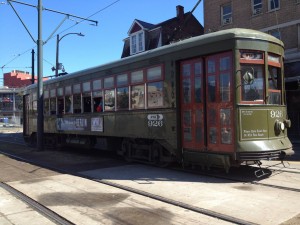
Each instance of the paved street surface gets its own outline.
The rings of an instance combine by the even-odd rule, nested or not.
[[[288,168],[284,168],[285,172],[273,172],[268,178],[257,180],[260,185],[188,173],[136,164],[116,163],[110,166],[108,160],[92,158],[53,151],[36,152],[32,149],[21,147],[12,147],[8,144],[0,144],[0,150],[6,146],[9,151],[27,157],[54,165],[63,165],[70,168],[80,165],[75,172],[93,179],[116,184],[168,199],[242,220],[252,224],[275,224],[293,225],[300,224],[300,192],[295,190],[300,188],[300,162],[293,157]],[[19,161],[0,155],[0,181],[8,184],[76,224],[231,224],[228,222],[210,217],[202,214],[137,194],[130,191],[118,188],[91,180],[68,174],[60,173]],[[33,210],[24,203],[4,190],[0,188],[0,224],[52,224],[52,222]],[[274,165],[273,162],[264,162],[265,165]],[[0,139],[5,137],[0,135]],[[277,188],[279,186],[287,188]]]

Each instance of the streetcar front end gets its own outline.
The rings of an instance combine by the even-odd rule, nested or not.
[[[237,141],[236,160],[240,163],[245,162],[249,164],[257,163],[261,160],[283,160],[287,156],[291,156],[294,152],[290,141],[287,134],[288,130],[291,126],[291,122],[288,118],[286,105],[284,84],[283,61],[283,57],[279,54],[268,51],[259,51],[239,50],[239,68],[236,73],[237,87],[237,105],[236,109],[237,121]]]

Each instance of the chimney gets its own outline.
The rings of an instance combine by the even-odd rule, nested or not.
[[[176,5],[177,19],[178,17],[181,21],[184,17],[184,7],[180,5],[178,5],[177,7]]]

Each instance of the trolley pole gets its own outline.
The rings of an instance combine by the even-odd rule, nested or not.
[[[41,152],[44,148],[43,144],[44,128],[43,101],[43,43],[44,45],[42,38],[42,13],[43,9],[42,4],[42,0],[38,0],[38,38],[37,42],[38,56],[38,63],[37,61],[38,69],[38,88],[37,92],[38,102],[38,106],[37,113],[38,111],[37,126],[37,150]]]

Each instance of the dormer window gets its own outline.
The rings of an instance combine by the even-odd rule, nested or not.
[[[145,46],[144,31],[141,31],[131,34],[130,41],[130,47],[131,45],[130,51],[131,55],[141,52],[145,50]]]

